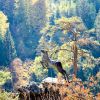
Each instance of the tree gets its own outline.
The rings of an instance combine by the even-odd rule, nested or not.
[[[100,8],[100,0],[94,0],[96,1],[92,0],[91,0],[94,4],[96,9],[96,13],[98,13]]]
[[[13,14],[14,4],[15,0],[4,0],[6,1],[0,0],[0,10],[3,11],[4,14],[8,16],[9,22],[12,22],[13,20]]]
[[[34,73],[36,77],[38,82],[40,82],[45,78],[47,77],[47,70],[45,68],[44,70],[40,62],[41,61],[41,57],[39,56],[37,57],[36,57],[33,63],[31,69],[30,67],[30,72],[31,74]]]
[[[27,58],[33,58],[31,59],[35,58],[35,49],[36,49],[38,44],[38,40],[39,40],[41,35],[40,34],[40,30],[44,27],[46,20],[46,9],[45,0],[12,0],[8,1],[10,0],[5,0],[5,2],[2,0],[0,0],[0,10],[4,12],[4,14],[8,16],[8,20],[10,24],[9,29],[13,38],[15,45],[17,53],[17,56],[23,59],[24,61]]]
[[[100,10],[99,13],[98,13],[95,21],[95,25],[97,37],[97,39],[100,43]]]
[[[16,56],[16,51],[14,45],[13,39],[9,30],[9,23],[7,22],[8,20],[7,16],[5,16],[1,11],[0,14],[0,53],[1,57],[0,62],[1,65],[9,65],[12,59],[14,59]]]
[[[15,5],[15,7],[13,11],[13,23],[11,25],[11,31],[13,38],[14,36],[14,40],[16,48],[16,49],[18,56],[19,57],[24,60],[27,58],[33,58],[31,59],[35,58],[35,49],[36,49],[38,44],[38,40],[39,40],[41,35],[39,34],[41,29],[42,29],[45,24],[46,19],[46,15],[45,12],[46,14],[45,1],[43,0],[34,0],[36,1],[32,0],[14,0],[16,1],[14,5]]]
[[[83,21],[87,28],[89,29],[93,28],[96,15],[96,10],[93,4],[94,3],[92,3],[87,0],[77,0],[77,4],[76,2],[77,8],[76,6],[77,10],[77,15],[82,18]]]
[[[53,15],[55,19],[63,16],[65,17],[69,17],[77,15],[76,14],[76,4],[75,0],[61,0],[63,1],[59,0],[53,0],[49,1],[51,0],[46,0],[47,2],[48,9],[47,13],[48,11],[47,15],[50,17],[53,17]]]
[[[70,18],[64,18],[57,20],[56,25],[57,23],[58,27],[60,27],[65,34],[68,32],[72,32],[71,33],[73,37],[72,42],[73,40],[73,43],[71,47],[72,48],[70,52],[73,52],[73,59],[72,57],[73,60],[74,72],[75,76],[77,72],[77,66],[78,52],[78,48],[77,44],[78,40],[77,40],[79,36],[78,34],[80,34],[77,32],[80,32],[84,30],[85,29],[81,29],[83,28],[82,25],[83,27],[81,20],[77,17],[74,17]]]
[[[9,26],[9,22],[8,24],[7,19],[8,21],[7,16],[5,16],[3,12],[0,12],[0,57],[1,55],[0,60],[0,65],[4,65],[8,63],[7,62],[6,59],[7,61],[6,56],[5,49],[4,42],[7,30]]]
[[[6,38],[5,37],[5,35],[9,26],[9,23],[7,22],[8,20],[6,15],[4,15],[4,13],[0,11],[0,34],[2,39]]]
[[[12,74],[12,79],[13,89],[17,89],[23,86],[27,86],[29,83],[29,77],[30,79],[29,75],[28,70],[24,68],[23,63],[19,58],[15,58],[12,62],[11,65],[10,70]]]
[[[82,21],[79,17],[73,17],[67,18],[63,17],[55,21],[55,25],[46,25],[48,26],[44,28],[43,31],[45,34],[45,36],[49,35],[52,39],[53,34],[56,34],[58,32],[62,33],[69,34],[68,37],[69,35],[69,39],[67,38],[68,39],[66,45],[67,46],[62,46],[65,48],[61,48],[55,51],[65,50],[70,51],[68,52],[72,54],[69,56],[71,61],[72,61],[74,69],[74,74],[76,75],[78,69],[77,67],[78,63],[78,59],[82,57],[85,57],[90,58],[89,59],[91,63],[91,61],[90,57],[91,58],[88,51],[84,50],[81,50],[80,45],[85,44],[85,45],[91,43],[92,43],[90,39],[89,41],[89,37],[88,39],[85,35],[89,33],[87,32],[88,33],[83,33],[86,32],[86,29]],[[85,42],[82,42],[82,38],[83,40]],[[64,55],[62,57],[66,58],[64,56]],[[65,47],[70,47],[68,48]]]
[[[4,44],[6,53],[6,57],[8,64],[9,65],[13,59],[14,59],[18,56],[17,55],[14,42],[12,36],[11,37],[11,32],[8,30],[5,37]]]
[[[11,78],[11,73],[9,71],[5,71],[1,70],[0,73],[0,84],[1,86],[5,84],[7,80],[10,80]]]

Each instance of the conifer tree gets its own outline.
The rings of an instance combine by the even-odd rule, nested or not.
[[[77,15],[82,18],[83,21],[88,29],[89,29],[93,28],[96,15],[96,11],[95,7],[92,2],[90,2],[87,0],[77,0],[76,5],[77,5],[76,9],[77,7]]]
[[[100,43],[100,9],[99,12],[97,15],[95,23],[96,32],[97,36],[97,39]]]
[[[9,30],[9,23],[7,22],[8,20],[7,16],[3,14],[5,13],[1,12],[0,13],[0,57],[1,55],[0,60],[0,64],[3,65],[8,65],[11,61],[11,60],[16,57],[15,54],[16,56],[16,51],[14,45],[13,39]]]
[[[88,62],[89,66],[93,66],[92,63],[93,65],[92,61],[94,61],[94,56],[93,58],[89,51],[85,50],[86,49],[81,49],[82,44],[83,45],[86,45],[94,43],[90,38],[88,38],[86,34],[90,33],[89,32],[89,30],[87,30],[87,29],[84,25],[84,24],[80,18],[76,16],[77,17],[73,17],[67,18],[63,17],[56,20],[55,21],[55,25],[47,25],[42,31],[46,37],[49,36],[52,38],[55,35],[53,34],[57,34],[59,31],[59,34],[63,33],[67,35],[67,33],[69,38],[66,38],[65,36],[65,45],[64,43],[62,47],[59,47],[52,48],[50,52],[54,51],[52,50],[56,51],[55,52],[55,53],[61,51],[61,50],[68,51],[66,55],[64,52],[61,53],[62,54],[64,53],[64,55],[62,55],[63,59],[66,59],[67,57],[67,62],[65,63],[69,62],[67,63],[71,62],[72,65],[74,70],[74,73],[76,76],[78,68],[78,64],[81,65],[79,61],[78,60],[79,58],[80,60],[82,56],[84,58],[85,56],[86,61],[88,58]],[[45,50],[49,45],[47,45],[45,49],[44,47]],[[50,41],[46,43],[46,44],[50,42]],[[54,49],[56,48],[56,50],[55,50]],[[42,42],[44,42],[43,40]],[[51,42],[53,42],[52,40]]]
[[[11,37],[11,32],[8,30],[5,37],[4,43],[6,55],[6,58],[9,65],[13,59],[17,57],[17,55],[14,42],[12,36]]]

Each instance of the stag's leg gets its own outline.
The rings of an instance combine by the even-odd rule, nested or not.
[[[63,69],[62,73],[64,77],[65,81],[66,79],[66,77],[68,82],[69,82],[69,78],[65,70]]]
[[[40,62],[43,67],[44,68],[45,68],[44,63],[45,62],[40,61]]]
[[[61,62],[58,62],[56,63],[58,71],[63,75],[65,80],[66,80],[66,77],[68,82],[69,82],[69,80],[68,76],[66,72],[63,68]]]

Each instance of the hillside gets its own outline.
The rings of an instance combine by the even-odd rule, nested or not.
[[[43,87],[42,89],[48,88],[51,92],[50,91],[51,98],[54,92],[54,98],[56,99],[56,93],[57,91],[57,98],[60,100],[99,100],[100,94],[100,0],[4,0],[0,0],[0,100],[8,100],[7,98],[11,95],[11,99],[10,97],[9,100],[17,99],[21,92],[27,94],[27,96],[32,95],[26,93],[31,91],[33,97],[33,94],[36,96],[38,95],[33,92],[34,88],[34,85],[30,91],[30,83],[35,84],[41,90],[39,86],[44,79],[48,77],[57,78],[57,83],[52,85],[49,81],[47,87]],[[59,77],[67,81],[60,88],[57,84]],[[43,92],[46,96],[46,98],[40,100],[48,100],[48,93]],[[39,98],[41,97],[40,94],[43,95],[38,93]],[[57,85],[56,91],[55,88],[55,85]],[[65,90],[63,91],[60,90],[65,88]],[[73,96],[76,98],[71,98]],[[72,89],[75,88],[75,91]],[[79,96],[82,95],[82,98]],[[50,89],[53,88],[53,90]],[[79,93],[82,92],[82,94]]]

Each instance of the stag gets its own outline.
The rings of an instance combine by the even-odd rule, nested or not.
[[[65,80],[67,79],[68,83],[69,81],[68,76],[65,70],[63,69],[62,64],[60,61],[56,61],[51,59],[49,56],[47,51],[43,50],[41,50],[42,54],[42,59],[41,63],[44,68],[48,68],[48,69],[53,67],[57,69],[59,73],[60,72],[62,74]]]

